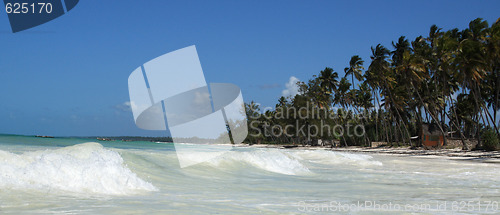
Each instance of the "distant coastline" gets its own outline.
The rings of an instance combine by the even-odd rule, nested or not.
[[[89,136],[87,137],[77,137],[80,138],[95,139],[101,141],[126,141],[124,142],[135,141],[154,142],[169,142],[169,143],[173,142],[171,137],[152,137],[132,136]]]

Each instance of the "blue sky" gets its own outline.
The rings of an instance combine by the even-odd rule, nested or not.
[[[412,39],[420,35],[427,35],[431,25],[436,24],[443,29],[466,28],[469,22],[478,17],[485,18],[491,25],[499,16],[500,1],[376,1],[239,1],[131,1],[127,0],[113,1],[83,0],[70,12],[46,24],[15,34],[11,32],[6,12],[0,12],[0,120],[0,133],[23,134],[39,134],[60,136],[129,135],[161,136],[164,132],[143,131],[135,127],[132,115],[123,105],[128,99],[127,79],[130,73],[140,65],[162,54],[192,45],[196,45],[207,82],[233,83],[241,87],[246,102],[253,100],[267,106],[274,106],[292,75],[305,82],[327,66],[342,74],[351,56],[358,54],[369,64],[370,47],[380,43],[387,47],[402,34]]]

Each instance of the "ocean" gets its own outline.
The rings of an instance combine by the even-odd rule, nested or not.
[[[446,158],[347,153],[324,150],[308,150],[238,147],[212,160],[180,169],[173,144],[165,143],[109,141],[97,141],[93,139],[65,138],[44,138],[10,135],[0,135],[0,213],[11,214],[333,214],[500,214],[500,164],[470,160],[451,160]],[[202,158],[202,154],[193,155],[193,159]]]

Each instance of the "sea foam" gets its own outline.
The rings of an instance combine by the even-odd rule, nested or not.
[[[372,156],[363,154],[355,154],[322,150],[296,150],[291,153],[296,156],[300,159],[306,160],[313,163],[317,163],[329,165],[338,165],[336,164],[359,166],[383,166],[382,162],[374,160]]]
[[[124,195],[137,193],[143,191],[156,191],[157,189],[150,183],[143,180],[124,165],[122,157],[116,152],[105,148],[98,143],[90,142],[52,150],[46,150],[27,152],[20,154],[16,154],[9,152],[0,150],[0,189],[24,189],[37,190],[42,192],[59,191],[74,193],[118,195]]]
[[[212,160],[208,161],[210,165],[214,166],[233,165],[237,166],[242,164],[246,164],[258,169],[266,171],[271,172],[288,175],[306,175],[311,173],[308,167],[303,164],[297,159],[286,151],[274,149],[257,149],[250,151],[230,151],[219,156]]]
[[[203,152],[187,153],[183,155],[185,159],[191,160],[194,162],[201,162],[206,161],[206,164],[216,167],[227,167],[242,168],[242,165],[245,164],[264,171],[288,175],[307,175],[313,172],[309,169],[310,163],[316,163],[330,166],[345,165],[349,165],[361,167],[368,166],[383,166],[382,162],[374,160],[372,156],[360,154],[356,154],[337,152],[322,150],[288,150],[265,148],[267,149],[256,149],[246,150],[236,150],[225,152]],[[214,157],[213,159],[206,159]]]

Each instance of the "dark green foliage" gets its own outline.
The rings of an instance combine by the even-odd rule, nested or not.
[[[500,150],[500,143],[498,135],[497,135],[493,129],[489,128],[484,130],[481,136],[482,140],[483,140],[482,144],[482,148],[485,150],[489,151]]]
[[[307,81],[298,83],[300,94],[289,98],[280,98],[275,110],[267,110],[264,114],[259,110],[248,112],[249,125],[253,123],[259,129],[275,125],[282,126],[293,125],[319,127],[326,124],[331,127],[363,126],[366,132],[362,135],[350,136],[349,131],[342,134],[331,134],[311,135],[300,133],[289,135],[273,135],[257,134],[257,130],[251,130],[246,142],[308,144],[317,139],[329,140],[333,139],[339,141],[342,146],[354,145],[367,146],[373,141],[386,142],[390,145],[400,145],[416,147],[421,146],[421,140],[413,137],[420,136],[423,122],[433,124],[435,129],[444,136],[451,136],[462,139],[463,149],[467,149],[466,139],[477,138],[481,143],[480,128],[487,126],[493,128],[488,132],[500,136],[496,111],[500,110],[500,25],[499,20],[490,27],[486,21],[479,18],[470,22],[468,28],[463,30],[455,29],[444,31],[435,25],[431,26],[427,37],[419,36],[412,41],[403,36],[399,37],[397,41],[392,43],[393,51],[379,44],[371,48],[372,54],[368,68],[363,67],[364,61],[357,55],[352,56],[345,70],[345,77],[341,76],[331,68],[327,67]],[[307,117],[276,117],[282,110],[289,108],[300,109]],[[316,109],[322,110],[320,115],[310,114]],[[491,141],[490,135],[484,142]],[[252,102],[247,108],[256,104]]]

